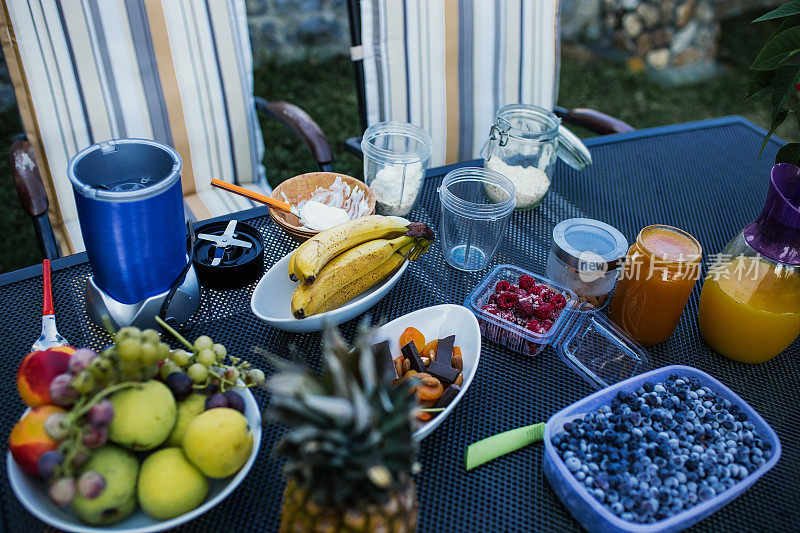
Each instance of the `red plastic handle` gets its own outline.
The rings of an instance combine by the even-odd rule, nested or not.
[[[51,277],[51,269],[49,260],[45,259],[43,263],[43,315],[54,315],[54,310],[52,298]]]

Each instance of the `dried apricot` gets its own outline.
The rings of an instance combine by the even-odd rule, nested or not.
[[[436,353],[438,346],[438,339],[435,339],[425,344],[423,349],[419,352],[421,356],[430,358],[432,360],[436,360]]]
[[[420,331],[413,327],[407,327],[401,335],[399,340],[400,348],[413,341],[418,350],[425,345],[425,337]]]
[[[442,384],[439,380],[428,374],[421,373],[415,376],[421,380],[421,384],[416,387],[416,391],[418,399],[423,402],[426,401],[437,400],[442,394],[444,389]]]

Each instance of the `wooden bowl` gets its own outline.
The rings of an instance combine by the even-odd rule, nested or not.
[[[328,172],[313,172],[296,176],[285,181],[276,187],[272,192],[271,197],[295,205],[302,200],[309,199],[317,188],[329,188],[339,175],[352,189],[361,188],[368,203],[368,211],[365,216],[375,214],[375,196],[369,187],[364,183],[352,177],[340,173]],[[280,227],[293,239],[298,242],[303,242],[320,232],[303,228],[298,217],[294,214],[270,207],[269,213],[274,222]]]

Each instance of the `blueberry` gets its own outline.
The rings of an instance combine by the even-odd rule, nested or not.
[[[698,496],[701,501],[705,501],[714,497],[715,495],[715,490],[711,487],[705,484],[698,492]]]
[[[581,465],[580,460],[575,457],[569,457],[566,461],[565,463],[570,472],[576,472],[580,469]]]
[[[642,388],[643,388],[645,392],[652,392],[654,388],[654,384],[651,382],[647,381],[643,383]]]

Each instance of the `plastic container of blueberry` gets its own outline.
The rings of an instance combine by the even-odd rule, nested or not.
[[[740,495],[776,464],[781,454],[781,444],[775,432],[755,410],[729,388],[711,376],[695,368],[679,365],[673,365],[641,374],[601,390],[563,409],[551,417],[545,425],[544,441],[545,445],[544,472],[555,493],[573,516],[589,532],[612,532],[657,533],[681,531],[710,515]],[[552,441],[554,435],[563,431],[564,425],[589,413],[596,413],[600,407],[609,405],[619,391],[632,392],[648,381],[653,383],[666,381],[671,374],[698,378],[701,384],[738,407],[755,427],[755,431],[771,449],[772,456],[756,469],[730,487],[708,499],[661,520],[647,524],[624,520],[595,498],[567,467]]]
[[[534,356],[547,346],[552,346],[559,357],[579,375],[597,389],[602,388],[650,369],[649,361],[645,350],[607,319],[602,313],[580,303],[576,294],[567,287],[513,265],[497,265],[466,298],[464,305],[476,315],[482,335],[488,339],[524,355]],[[537,285],[544,285],[564,296],[566,305],[546,332],[536,332],[484,310],[498,283],[503,280],[515,285],[523,274],[531,276]]]

